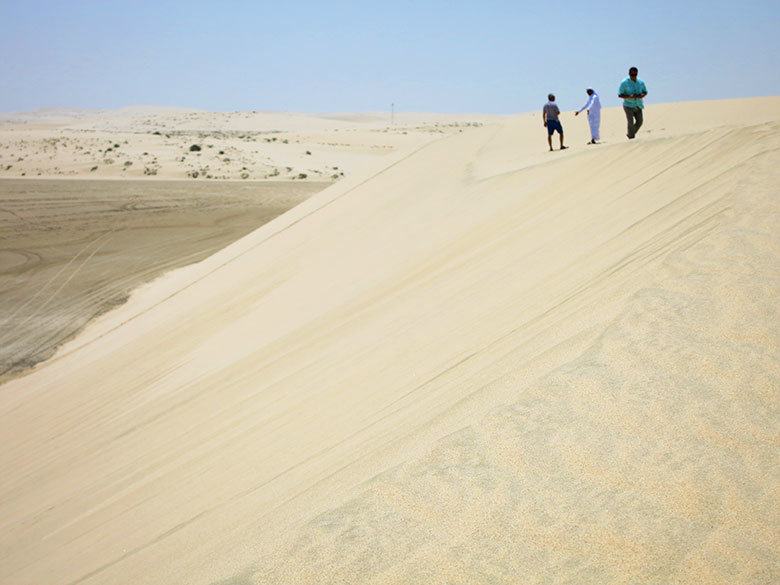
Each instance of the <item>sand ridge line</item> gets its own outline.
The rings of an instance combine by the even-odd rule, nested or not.
[[[359,183],[325,202],[319,207],[294,220],[277,231],[272,233],[262,240],[219,265],[165,297],[107,330],[85,344],[74,349],[55,356],[48,362],[53,362],[63,358],[87,346],[117,330],[128,323],[165,303],[187,289],[215,273],[251,251],[301,222],[314,213],[347,195],[351,193],[377,176],[392,168],[437,141],[442,140],[447,137],[442,137],[425,144],[371,176],[364,179]]]

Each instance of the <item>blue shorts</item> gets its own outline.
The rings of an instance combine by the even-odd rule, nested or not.
[[[547,120],[547,127],[548,135],[552,135],[556,130],[559,134],[563,134],[562,127],[559,121]]]

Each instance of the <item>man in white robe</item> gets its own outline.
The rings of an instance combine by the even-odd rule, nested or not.
[[[589,97],[587,103],[579,110],[575,114],[575,116],[582,112],[583,110],[587,110],[589,123],[591,132],[591,139],[590,144],[596,144],[599,139],[600,115],[601,106],[599,96],[591,86],[586,91]]]

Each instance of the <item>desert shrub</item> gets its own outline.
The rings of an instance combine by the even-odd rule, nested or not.
[[[126,161],[124,164],[125,168],[126,167],[132,166],[132,161]]]
[[[194,144],[189,147],[189,151],[193,152],[197,152],[202,150],[200,146],[196,144]]]
[[[92,172],[97,170],[98,168],[97,164],[96,166],[91,167],[90,171]]]
[[[306,155],[310,155],[312,154],[310,150],[309,152],[307,149],[306,154]]]
[[[297,177],[299,179],[306,179],[308,175],[305,173],[299,173]]]
[[[289,143],[288,139],[284,139],[283,138],[282,143],[287,144]]]
[[[241,179],[248,179],[250,173],[244,172],[240,174]]]
[[[152,133],[154,135],[161,136],[161,133],[158,131],[156,131]]]
[[[339,175],[337,174],[333,174],[332,173],[331,178],[335,180],[339,178]]]
[[[115,148],[119,148],[120,146],[120,144],[114,144],[113,147]]]
[[[220,150],[218,153],[219,155],[223,155],[225,154],[224,150]]]
[[[197,171],[192,171],[188,173],[189,176],[193,178],[197,178],[199,176],[199,172]]]
[[[112,164],[116,161],[113,160],[115,159],[107,158],[103,160],[104,164]]]

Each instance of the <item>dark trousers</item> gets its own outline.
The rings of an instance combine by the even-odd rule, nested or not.
[[[633,139],[635,137],[636,133],[642,125],[643,121],[643,109],[636,107],[633,108],[625,106],[623,107],[627,120],[627,134],[629,139]]]

